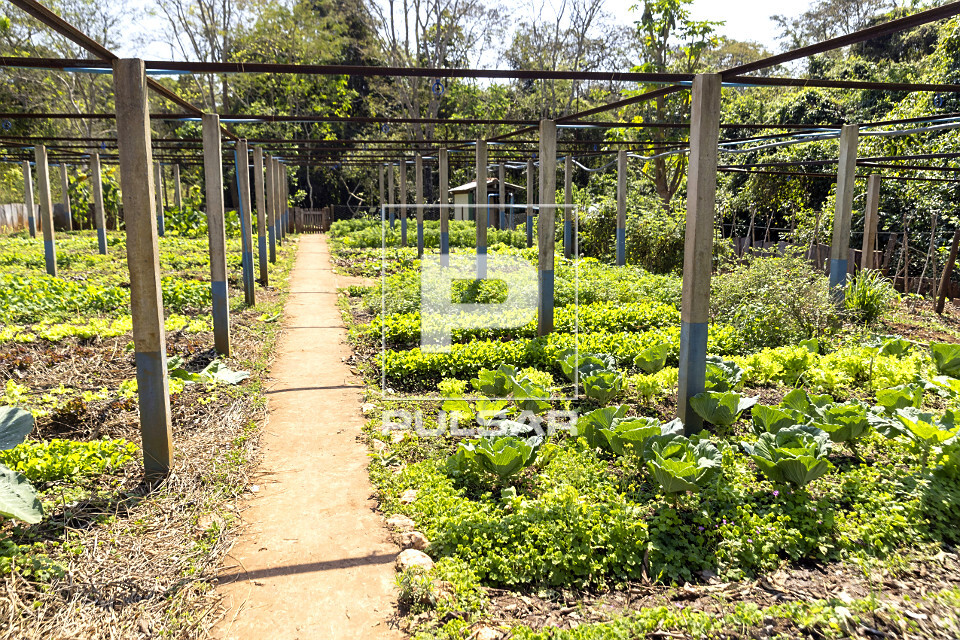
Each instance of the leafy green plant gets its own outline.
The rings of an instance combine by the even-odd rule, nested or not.
[[[923,389],[919,384],[910,384],[908,385],[900,385],[886,389],[881,389],[876,391],[876,397],[878,405],[883,409],[884,413],[892,415],[899,409],[910,407],[919,409],[922,403]]]
[[[707,391],[696,395],[690,399],[690,405],[698,415],[711,424],[728,427],[735,423],[742,412],[755,405],[758,401],[758,397],[743,397],[739,394],[730,392],[719,392]]]
[[[856,455],[856,441],[868,432],[870,425],[867,408],[859,402],[836,403],[830,395],[810,395],[802,389],[795,389],[784,396],[780,409],[787,414],[798,424],[814,427],[828,434],[832,442],[837,443],[847,442]]]
[[[498,437],[482,438],[460,443],[457,451],[447,459],[447,471],[453,475],[461,475],[471,469],[488,472],[496,476],[501,483],[505,483],[511,478],[520,473],[523,469],[536,463],[544,448],[547,439],[542,436],[519,437],[515,435],[506,435]],[[504,428],[515,433],[528,430],[526,425],[503,423]]]
[[[517,374],[516,368],[512,366],[503,364],[494,370],[485,369],[480,371],[477,378],[471,380],[471,385],[478,391],[489,397],[498,398],[506,396],[513,391],[514,383],[514,379]]]
[[[667,495],[673,495],[684,492],[700,490],[719,474],[722,458],[720,452],[713,444],[705,440],[700,440],[695,443],[681,435],[672,435],[652,438],[645,447],[644,454],[648,470]]]
[[[598,408],[577,418],[576,427],[578,435],[583,436],[591,449],[607,449],[607,439],[602,431],[611,429],[615,421],[625,416],[628,409],[627,405]]]
[[[678,419],[662,424],[655,418],[644,417],[636,418],[623,418],[615,420],[609,429],[600,429],[601,434],[605,439],[605,443],[601,447],[617,455],[631,455],[642,457],[646,441],[651,437],[670,436],[682,433],[683,425]]]
[[[732,361],[725,360],[721,357],[712,355],[707,356],[705,387],[708,391],[725,392],[732,391],[736,386],[740,384],[743,374],[743,370],[739,365]]]
[[[930,342],[930,351],[937,369],[941,374],[955,378],[960,378],[960,344]]]
[[[754,432],[758,435],[767,432],[772,433],[776,433],[785,428],[793,427],[797,424],[797,420],[789,414],[781,410],[780,408],[756,404],[751,410],[751,415]]]
[[[671,351],[672,347],[671,343],[661,343],[643,350],[634,360],[634,366],[645,373],[650,374],[656,373],[664,368],[667,357]]]
[[[623,392],[625,385],[625,380],[624,376],[621,372],[612,370],[596,370],[581,379],[585,395],[589,398],[594,400],[600,404],[606,404]]]
[[[866,269],[859,272],[847,283],[844,289],[844,305],[847,311],[851,312],[858,320],[865,324],[874,324],[880,319],[889,307],[891,302],[899,297],[890,280],[882,275],[881,271]]]
[[[896,417],[904,427],[903,431],[921,452],[921,466],[926,468],[932,446],[942,444],[958,436],[960,432],[960,424],[956,424],[954,414],[949,412],[938,418],[935,414],[923,412],[913,407],[896,410]]]
[[[21,473],[31,482],[45,482],[76,479],[100,475],[104,473],[118,470],[136,454],[138,448],[133,444],[121,439],[84,442],[60,439],[55,439],[44,442],[24,442],[11,449],[0,450],[0,462]]]
[[[198,373],[189,372],[184,367],[183,357],[173,356],[167,359],[168,375],[171,379],[181,380],[187,383],[202,383],[211,385],[222,384],[235,385],[250,377],[250,373],[245,371],[235,371],[226,366],[219,360],[214,360]]]
[[[0,463],[0,516],[18,519],[31,524],[39,523],[43,516],[43,509],[35,489],[23,474]],[[30,413],[22,409],[4,406],[0,408],[0,450],[7,450],[20,444],[33,429],[34,419]]]
[[[764,474],[774,483],[790,483],[799,487],[803,487],[826,473],[830,465],[827,457],[830,447],[830,440],[828,434],[815,428],[804,426],[796,426],[782,429],[776,433],[762,433],[755,444],[743,442],[742,446]]]
[[[611,369],[616,365],[612,357],[588,353],[578,353],[573,350],[568,350],[560,354],[557,361],[566,377],[572,382],[576,382],[578,377],[582,380],[583,378],[591,375],[596,372]]]

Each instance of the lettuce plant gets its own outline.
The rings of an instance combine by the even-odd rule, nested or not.
[[[759,398],[755,397],[743,398],[740,394],[729,392],[720,392],[706,391],[691,398],[690,405],[698,415],[711,424],[728,427],[735,423],[742,412],[756,404]]]
[[[827,457],[830,447],[830,440],[828,434],[816,428],[801,425],[782,429],[776,433],[762,433],[755,444],[743,442],[741,444],[745,451],[754,461],[763,473],[774,483],[790,483],[801,488],[826,473],[830,465]]]
[[[43,516],[43,509],[36,491],[24,475],[0,463],[0,517],[15,518],[31,524],[39,523]],[[33,430],[34,418],[30,413],[22,409],[4,406],[0,408],[0,450],[11,449],[25,440],[26,436]]]
[[[667,495],[675,495],[679,493],[700,490],[720,472],[722,456],[717,448],[708,441],[703,440],[694,443],[682,435],[660,436],[651,439],[644,452],[648,470]]]

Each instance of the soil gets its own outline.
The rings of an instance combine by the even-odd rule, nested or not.
[[[220,573],[220,590],[229,609],[212,635],[223,640],[389,638],[404,637],[395,627],[394,563],[398,552],[378,514],[367,472],[368,453],[358,440],[363,422],[360,411],[363,382],[353,376],[346,362],[351,354],[337,304],[337,290],[357,281],[333,273],[325,237],[318,235],[302,235],[296,265],[292,273],[284,327],[267,392],[270,420],[261,438],[263,458],[242,518],[245,528]]]

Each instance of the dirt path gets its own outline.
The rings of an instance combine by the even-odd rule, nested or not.
[[[285,331],[279,343],[268,396],[270,420],[262,438],[261,489],[242,516],[247,528],[227,559],[219,580],[229,611],[213,633],[224,640],[403,638],[388,622],[393,613],[396,549],[374,508],[366,467],[368,460],[364,447],[355,440],[362,424],[359,408],[362,385],[341,360],[350,350],[343,342],[346,334],[336,303],[336,287],[348,285],[348,279],[333,274],[325,239],[319,235],[302,235],[297,260],[291,279],[291,293],[285,311]]]

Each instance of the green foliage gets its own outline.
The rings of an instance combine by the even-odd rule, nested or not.
[[[31,524],[39,523],[43,516],[43,509],[36,491],[27,478],[17,470],[6,466],[4,457],[0,457],[0,517],[15,518]],[[35,420],[30,413],[22,409],[9,407],[0,407],[0,456],[6,455],[12,448],[20,445],[33,428]]]
[[[598,354],[584,353],[579,353],[575,350],[567,350],[558,357],[557,362],[564,374],[571,382],[575,382],[579,379],[613,367],[615,363],[611,357]]]
[[[651,437],[670,436],[681,434],[684,426],[678,419],[662,424],[655,418],[643,417],[636,418],[621,418],[615,419],[609,428],[602,428],[598,431],[604,440],[599,447],[616,455],[632,455],[639,458],[643,457],[645,444]]]
[[[913,442],[920,449],[922,458],[921,463],[922,467],[926,467],[929,454],[933,446],[944,443],[952,438],[956,438],[960,430],[960,424],[956,424],[953,413],[948,413],[939,418],[935,414],[923,412],[913,407],[896,410],[895,416],[903,426],[903,431]]]
[[[671,345],[668,343],[662,343],[643,350],[634,358],[634,366],[641,371],[647,374],[653,374],[658,372],[664,368],[668,356],[671,350]]]
[[[940,374],[956,378],[960,378],[960,344],[931,342],[930,347],[931,354],[936,367]]]
[[[697,491],[703,488],[719,474],[722,460],[719,450],[709,441],[701,440],[694,442],[681,435],[652,438],[645,447],[644,454],[650,473],[667,495],[691,491]]]
[[[578,417],[576,424],[577,434],[583,437],[591,449],[609,449],[608,438],[604,432],[610,430],[615,422],[624,417],[628,409],[626,405],[599,408]]]
[[[35,483],[68,480],[75,480],[114,472],[131,460],[138,450],[134,444],[121,439],[84,442],[58,439],[48,441],[23,443],[9,450],[0,451],[0,462],[21,473],[28,480]]]
[[[871,325],[876,323],[888,309],[891,303],[899,297],[890,280],[883,276],[881,272],[876,270],[861,270],[844,286],[844,303],[846,310],[850,312],[863,324]]]
[[[597,370],[585,376],[581,380],[585,395],[599,404],[605,404],[611,401],[623,392],[625,383],[624,375],[621,372],[612,370]]]
[[[877,389],[876,394],[877,403],[886,414],[893,415],[897,409],[903,409],[909,407],[920,409],[923,396],[923,388],[917,384],[910,384],[908,385],[900,385],[886,389]]]
[[[827,278],[816,272],[802,257],[753,258],[749,263],[717,276],[712,281],[711,312],[715,321],[729,323],[737,327],[743,341],[751,349],[787,345],[803,339],[821,336],[839,325],[839,319],[830,296]]]
[[[537,462],[546,441],[543,436],[532,436],[525,438],[508,435],[499,437],[480,438],[475,440],[461,442],[456,452],[447,459],[447,471],[454,476],[460,476],[472,470],[484,471],[495,475],[501,483],[505,483],[518,474],[525,468]],[[521,431],[525,430],[523,425],[515,423],[503,423],[506,428],[514,427]]]
[[[719,392],[730,392],[740,384],[743,374],[742,368],[734,362],[726,360],[718,356],[708,355],[706,359],[706,368],[705,387],[707,390]]]
[[[696,413],[708,422],[715,425],[729,427],[739,419],[740,414],[757,403],[758,397],[743,398],[740,394],[729,392],[712,392],[708,391],[693,396],[690,400],[690,405]]]
[[[223,384],[235,385],[250,377],[250,373],[245,371],[236,371],[232,370],[217,359],[212,361],[198,373],[189,372],[184,367],[184,362],[181,356],[174,356],[167,359],[168,377],[184,381],[186,383],[202,383],[210,385]]]
[[[805,486],[828,471],[830,464],[826,457],[829,450],[830,440],[827,434],[811,427],[797,426],[782,429],[776,433],[762,433],[755,444],[741,443],[745,451],[754,461],[763,473],[774,483],[790,483],[799,487]]]

